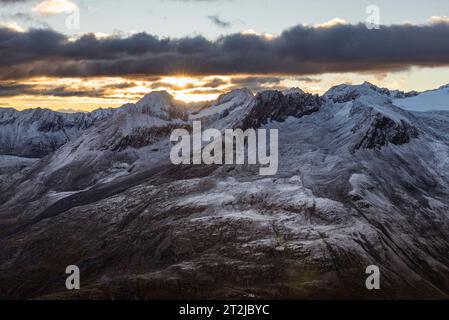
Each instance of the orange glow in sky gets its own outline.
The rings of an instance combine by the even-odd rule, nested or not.
[[[221,75],[201,77],[182,75],[163,77],[156,79],[133,79],[117,77],[89,78],[85,79],[77,78],[33,78],[19,82],[23,85],[29,86],[33,90],[25,90],[17,94],[3,95],[0,99],[0,107],[12,107],[20,110],[39,107],[57,110],[68,110],[89,111],[100,108],[118,107],[126,103],[137,101],[144,95],[152,91],[164,90],[173,95],[175,99],[189,102],[210,101],[215,99],[221,94],[236,88],[247,87],[255,92],[262,90],[284,90],[294,87],[298,87],[307,92],[315,94],[322,94],[332,86],[343,83],[355,84],[369,81],[379,86],[408,91],[414,90],[421,91],[436,88],[447,83],[448,66],[439,68],[418,68],[401,72],[370,74],[347,73],[337,74],[328,74],[306,77],[295,76],[251,75],[221,76]],[[257,79],[265,80],[258,83]]]

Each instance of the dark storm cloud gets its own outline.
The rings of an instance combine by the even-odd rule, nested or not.
[[[133,82],[122,82],[120,83],[110,84],[102,86],[101,85],[101,89],[105,90],[108,89],[125,89],[132,88],[137,86],[137,84]]]
[[[131,82],[125,82],[114,84],[110,84],[99,87],[98,88],[90,87],[72,88],[68,86],[43,87],[38,85],[28,84],[23,84],[12,82],[4,82],[0,84],[0,97],[10,97],[22,95],[44,96],[67,97],[103,97],[108,94],[112,90],[116,90],[129,88],[137,86],[136,84]]]
[[[295,80],[308,83],[318,83],[322,80],[320,78],[304,77],[298,77],[300,78],[296,78]]]
[[[35,85],[17,84],[6,85],[2,84],[4,85],[0,85],[0,97],[10,97],[22,95],[44,96],[67,97],[101,97],[104,95],[104,91],[93,88],[89,90],[74,90],[64,86],[60,86],[56,87],[43,89]]]
[[[217,88],[224,85],[228,84],[228,82],[220,78],[215,78],[211,79],[202,84],[203,87],[210,88]]]
[[[221,37],[213,42],[200,36],[176,39],[160,38],[144,33],[136,34],[126,38],[114,38],[98,39],[90,33],[75,41],[69,41],[66,36],[51,30],[32,30],[22,33],[3,28],[0,29],[0,79],[16,79],[35,76],[78,77],[109,76],[138,76],[142,77],[172,75],[181,73],[193,75],[272,74],[299,74],[303,76],[328,72],[385,71],[405,69],[414,66],[434,66],[449,65],[449,25],[444,23],[423,26],[403,25],[386,26],[378,30],[369,30],[363,25],[340,25],[330,28],[317,28],[302,26],[294,27],[271,39],[256,35],[234,34]]]
[[[256,92],[270,88],[276,90],[283,90],[287,88],[280,83],[286,78],[280,77],[275,77],[252,76],[248,77],[234,77],[229,80],[232,85],[231,89],[236,89],[244,87]]]
[[[322,80],[320,78],[310,77],[278,77],[270,76],[272,77],[254,76],[249,77],[234,77],[229,80],[232,85],[231,89],[237,89],[242,87],[246,87],[254,92],[257,92],[269,89],[274,90],[285,90],[291,88],[285,83],[281,83],[286,79],[297,82],[304,83],[318,83]]]
[[[195,90],[189,91],[189,94],[201,95],[208,94],[222,94],[223,92],[222,90],[214,89],[197,89]]]
[[[152,85],[148,86],[152,89],[159,89],[161,88],[167,90],[177,90],[190,89],[195,88],[195,85],[192,83],[188,83],[184,85],[179,85],[170,83],[163,81],[157,81],[150,84]]]
[[[0,84],[0,97],[6,97],[15,96],[21,94],[21,92],[25,92],[25,91],[30,89],[32,87],[31,86],[23,84],[19,84],[13,83],[9,84],[8,83],[4,84]]]
[[[151,83],[150,88],[153,89],[177,90],[197,89],[200,88],[212,88],[214,89],[224,85],[228,84],[228,82],[223,80],[220,78],[214,78],[208,80],[204,82],[195,84],[190,82],[182,85],[179,85],[171,83],[164,81],[156,81]]]
[[[239,78],[241,77],[231,78],[231,83],[238,85],[247,86],[259,85],[266,84],[279,84],[285,78],[279,77],[247,77]]]

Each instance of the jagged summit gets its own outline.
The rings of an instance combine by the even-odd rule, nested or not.
[[[228,102],[232,100],[236,100],[236,99],[240,101],[248,99],[253,97],[254,96],[251,90],[247,88],[241,88],[239,89],[235,89],[229,92],[220,95],[213,104],[214,105],[220,105]]]
[[[183,103],[176,101],[168,92],[164,91],[155,91],[147,94],[143,97],[134,105],[136,109],[140,112],[165,120],[178,119],[187,119],[187,111]]]
[[[220,95],[215,101],[200,110],[191,113],[189,119],[193,121],[194,120],[200,120],[207,124],[221,119],[226,117],[234,111],[239,110],[249,105],[253,101],[254,97],[253,93],[247,88],[233,90],[225,94]],[[233,115],[237,115],[235,111]],[[225,124],[221,124],[220,126],[220,127]]]
[[[325,93],[324,97],[327,99],[331,99],[335,102],[347,102],[351,100],[354,100],[359,97],[370,98],[374,99],[377,95],[377,103],[381,103],[380,102],[381,97],[390,99],[394,99],[412,97],[420,94],[416,91],[406,92],[398,90],[391,90],[387,88],[383,88],[375,85],[369,82],[365,81],[364,83],[357,85],[347,84],[343,84],[335,86],[330,89]]]
[[[245,114],[241,121],[241,126],[245,129],[250,128],[259,127],[273,121],[284,121],[289,117],[294,117],[299,118],[313,113],[319,111],[322,103],[322,99],[319,96],[310,94],[299,94],[298,92],[286,94],[280,91],[274,90],[267,90],[257,94],[251,107]]]
[[[284,95],[290,95],[299,94],[301,95],[306,93],[301,89],[298,87],[293,87],[295,88],[291,88],[284,91],[283,92]]]
[[[353,101],[359,98],[362,98],[366,100],[371,100],[377,103],[385,103],[388,99],[383,92],[379,92],[379,88],[369,83],[363,83],[365,84],[357,85],[343,84],[335,86],[328,90],[324,95],[324,99],[331,101],[335,103],[344,103],[348,102]]]
[[[10,155],[34,158],[39,158],[47,155],[53,152],[69,141],[77,138],[86,130],[91,127],[94,123],[107,117],[113,112],[112,109],[95,111],[90,113],[83,113],[65,114],[42,108],[19,111],[12,109],[0,109],[0,154]]]
[[[136,104],[136,106],[140,107],[149,106],[158,106],[162,105],[169,104],[174,100],[173,96],[171,95],[166,91],[153,91],[143,96]]]

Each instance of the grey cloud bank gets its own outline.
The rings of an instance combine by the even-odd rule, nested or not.
[[[449,64],[449,25],[444,23],[424,25],[400,25],[384,26],[379,30],[369,30],[363,24],[353,25],[339,25],[329,28],[317,28],[300,25],[287,30],[272,39],[250,34],[233,34],[220,37],[213,41],[200,36],[174,39],[157,37],[146,33],[140,33],[124,38],[112,37],[98,40],[93,34],[87,34],[74,41],[70,41],[68,37],[58,32],[46,29],[33,29],[26,32],[19,32],[0,27],[0,79],[17,79],[36,76],[77,77],[110,76],[155,76],[175,74],[180,71],[193,75],[234,74],[298,74],[305,75],[329,72],[386,71],[406,69],[412,66],[440,66]]]

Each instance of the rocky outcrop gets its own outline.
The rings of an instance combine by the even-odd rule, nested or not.
[[[318,111],[322,103],[322,99],[318,95],[302,94],[297,92],[285,95],[279,91],[264,91],[257,95],[249,112],[245,116],[241,123],[242,129],[254,128],[258,128],[271,121],[275,121],[284,122],[289,116],[299,118],[303,116],[311,114]]]
[[[111,151],[115,151],[120,152],[125,150],[129,148],[139,149],[153,144],[157,142],[158,140],[169,137],[172,131],[176,129],[188,129],[192,128],[187,124],[181,125],[172,124],[159,127],[142,127],[134,128],[131,133],[119,139],[110,146],[105,146],[105,148],[109,148]]]

